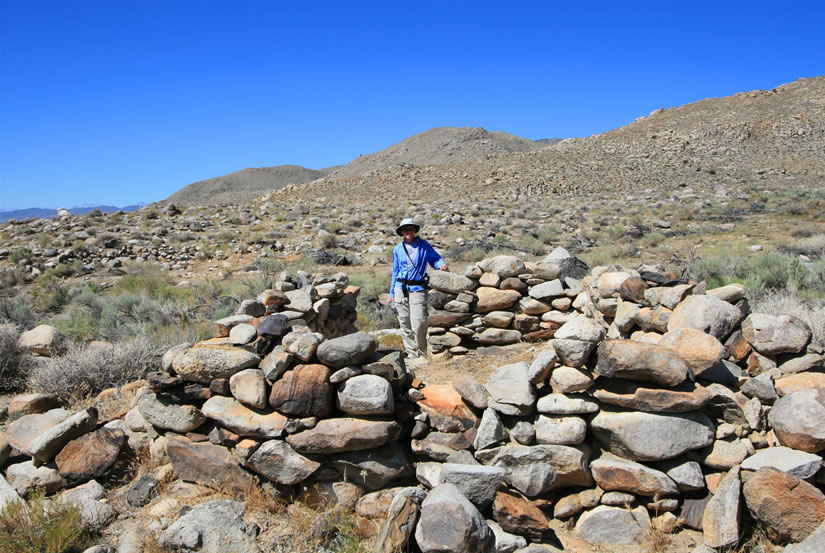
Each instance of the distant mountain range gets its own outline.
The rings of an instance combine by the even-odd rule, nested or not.
[[[0,210],[0,223],[5,223],[12,219],[21,220],[25,220],[35,218],[49,218],[57,216],[57,209],[41,208],[23,208],[25,209],[5,210]],[[68,211],[74,215],[83,215],[97,209],[106,213],[112,213],[118,211],[122,211],[126,212],[136,210],[148,204],[145,203],[139,203],[121,207],[106,205],[82,206],[78,207],[68,208]]]

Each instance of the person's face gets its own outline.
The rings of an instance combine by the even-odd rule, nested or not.
[[[406,226],[401,228],[400,232],[406,243],[411,243],[415,239],[416,235],[416,231],[415,227],[410,226]]]

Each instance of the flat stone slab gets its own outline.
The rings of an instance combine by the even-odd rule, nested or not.
[[[276,438],[281,437],[288,419],[284,415],[272,410],[255,410],[243,405],[235,399],[227,396],[213,396],[203,404],[201,411],[205,416],[216,421],[223,426],[234,432],[243,436],[263,438]]]
[[[635,382],[612,379],[599,379],[596,384],[596,389],[593,396],[601,402],[622,407],[648,412],[668,412],[672,413],[701,410],[710,400],[712,396],[705,388],[693,382],[683,382],[676,386],[668,388],[660,388],[643,385]]]
[[[743,461],[741,466],[742,470],[756,471],[765,467],[771,467],[804,480],[813,477],[822,466],[823,460],[821,456],[781,446],[779,447],[771,447],[760,450]]]
[[[396,421],[379,421],[351,418],[321,419],[314,428],[288,436],[286,440],[297,452],[309,454],[328,454],[377,448],[397,439],[401,431],[401,427]]]

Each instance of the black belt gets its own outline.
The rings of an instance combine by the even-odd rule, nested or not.
[[[407,298],[409,297],[409,292],[408,285],[412,286],[413,285],[422,286],[426,288],[429,286],[429,277],[421,280],[417,280],[403,279],[400,278],[396,280],[402,284],[401,288],[404,297]]]

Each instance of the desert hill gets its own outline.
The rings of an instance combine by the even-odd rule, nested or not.
[[[283,165],[272,167],[248,168],[222,176],[189,184],[160,203],[172,203],[183,206],[245,203],[265,192],[279,189],[287,184],[307,182],[321,178],[338,167],[317,170],[310,169],[295,165]]]
[[[298,200],[322,197],[339,203],[412,201],[425,197],[431,201],[457,197],[476,199],[531,196],[564,193],[611,191],[631,192],[648,189],[668,190],[686,186],[711,188],[721,185],[734,188],[768,180],[779,189],[785,185],[817,186],[825,180],[825,76],[798,80],[767,91],[763,90],[704,100],[672,109],[659,110],[624,127],[586,138],[575,138],[544,146],[534,143],[520,151],[492,152],[478,160],[445,155],[428,160],[419,155],[417,163],[410,161],[382,167],[393,156],[400,160],[399,149],[402,143],[416,144],[429,133],[424,133],[371,156],[366,156],[323,178],[307,184],[286,187],[268,197]],[[444,140],[437,149],[449,153],[457,145]]]
[[[438,165],[482,161],[491,155],[534,150],[542,145],[533,141],[503,132],[491,132],[481,128],[438,127],[415,135],[376,153],[360,156],[331,174],[330,178],[345,178],[402,164],[415,165]]]

